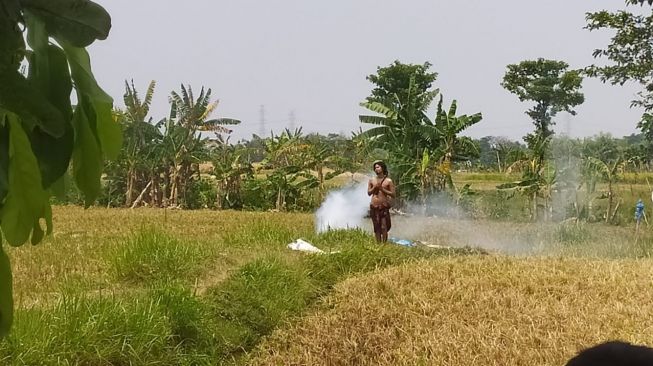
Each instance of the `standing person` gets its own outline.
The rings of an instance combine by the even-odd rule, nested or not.
[[[388,238],[388,233],[391,228],[391,220],[390,213],[391,201],[395,196],[395,187],[393,182],[388,176],[388,172],[386,164],[382,160],[378,160],[373,163],[373,167],[376,177],[370,179],[368,183],[368,195],[371,196],[370,211],[370,216],[372,221],[377,242],[386,242]]]

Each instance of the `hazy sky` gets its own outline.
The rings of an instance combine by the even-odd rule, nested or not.
[[[595,0],[591,2],[568,0],[464,0],[432,1],[344,0],[319,1],[299,0],[238,1],[204,0],[95,0],[111,12],[113,25],[109,38],[90,47],[94,71],[100,83],[123,107],[124,79],[131,79],[143,94],[150,80],[158,82],[151,113],[156,121],[168,115],[168,94],[182,83],[191,85],[197,95],[202,86],[209,88],[220,102],[214,116],[240,119],[243,123],[235,128],[234,139],[249,138],[260,130],[260,106],[265,105],[266,134],[290,126],[290,114],[294,113],[296,126],[303,126],[305,132],[349,132],[359,128],[358,115],[366,111],[358,105],[370,93],[371,85],[365,77],[395,60],[410,63],[431,62],[439,76],[435,83],[444,95],[446,104],[455,98],[462,113],[483,112],[483,120],[467,132],[472,136],[499,135],[519,139],[534,128],[524,112],[529,106],[499,86],[507,64],[540,57],[567,61],[571,67],[582,67],[594,62],[591,50],[607,45],[610,33],[585,31],[585,12],[604,9],[613,10],[625,7],[623,0]],[[617,87],[590,78],[584,84],[586,102],[577,108],[578,116],[558,115],[556,130],[584,137],[606,131],[620,137],[635,132],[641,111],[628,107],[637,89],[632,86]]]

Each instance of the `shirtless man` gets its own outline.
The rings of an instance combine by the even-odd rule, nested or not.
[[[391,228],[391,219],[390,215],[391,199],[395,197],[395,187],[392,181],[388,176],[387,165],[381,160],[373,162],[373,168],[377,176],[369,180],[368,185],[368,195],[371,196],[370,211],[370,216],[372,220],[375,235],[377,242],[386,242],[388,238],[388,232]]]

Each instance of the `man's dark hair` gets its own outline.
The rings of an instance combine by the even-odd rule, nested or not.
[[[585,349],[567,362],[566,366],[619,366],[623,365],[636,366],[648,366],[653,365],[653,348],[643,346],[633,345],[629,343],[620,341],[610,341]]]
[[[387,176],[388,175],[388,171],[387,166],[382,160],[378,160],[374,162],[372,167],[374,171],[376,165],[377,165],[381,166],[383,173],[383,174]]]

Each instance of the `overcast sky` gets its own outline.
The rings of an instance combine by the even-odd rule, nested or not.
[[[483,120],[467,132],[471,137],[498,135],[518,139],[534,128],[524,112],[529,106],[499,86],[507,64],[540,57],[563,60],[575,69],[593,63],[592,50],[607,45],[611,33],[585,31],[585,12],[604,9],[613,10],[625,7],[623,0],[595,0],[591,2],[568,0],[440,0],[342,0],[316,1],[302,0],[234,1],[210,0],[96,0],[110,12],[113,25],[109,38],[89,47],[94,71],[100,83],[122,108],[125,79],[132,79],[142,94],[151,79],[158,82],[151,113],[156,121],[168,115],[168,94],[182,83],[191,85],[197,95],[202,86],[210,88],[220,103],[213,117],[239,118],[243,123],[235,128],[234,139],[247,138],[261,130],[260,111],[264,105],[266,134],[290,127],[293,113],[296,127],[303,126],[305,132],[350,132],[359,128],[358,115],[365,112],[358,104],[370,93],[371,85],[364,77],[396,60],[407,63],[431,62],[439,75],[435,83],[444,95],[446,104],[455,98],[462,113],[483,112]],[[618,137],[634,133],[641,111],[628,107],[637,89],[633,86],[615,87],[589,78],[584,83],[585,103],[577,108],[578,116],[558,115],[556,130],[576,137],[608,132]]]

